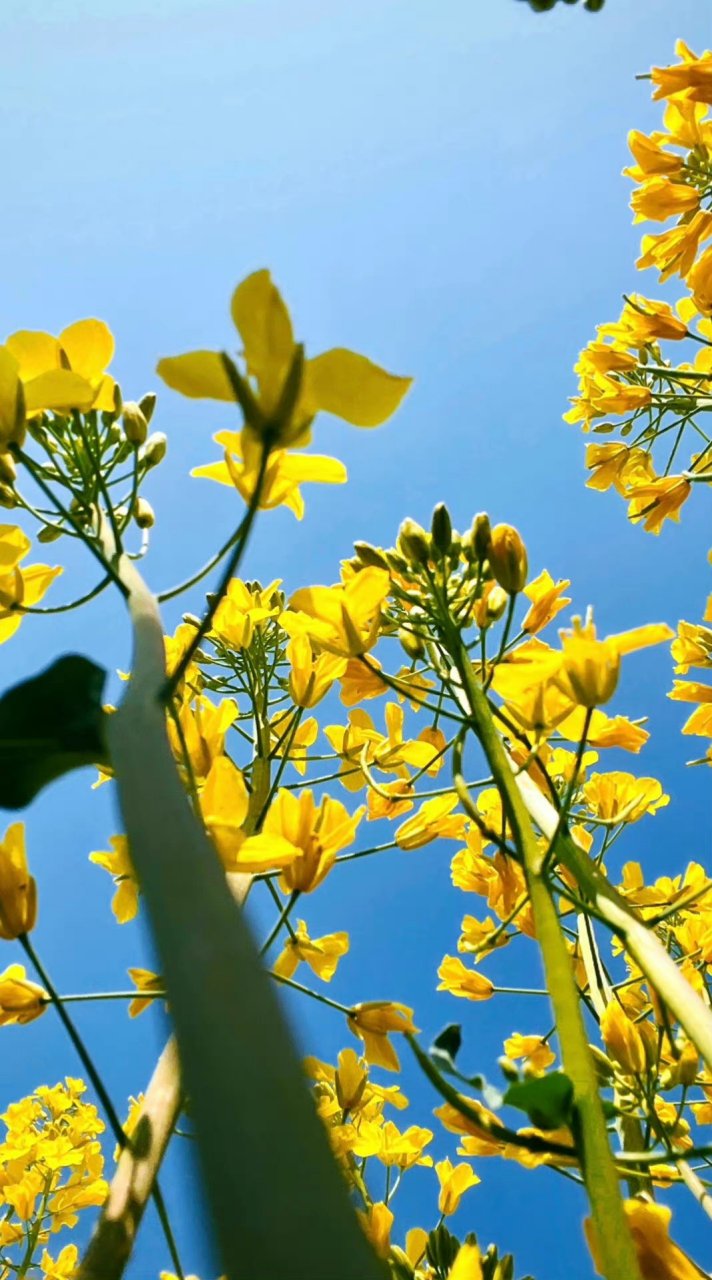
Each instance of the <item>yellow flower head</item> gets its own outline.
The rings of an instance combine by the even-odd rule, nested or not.
[[[112,910],[119,924],[126,923],[134,919],[138,911],[139,887],[129,852],[128,840],[125,836],[119,835],[108,839],[113,851],[99,851],[90,853],[89,857],[91,861],[107,870],[114,880],[116,892],[112,901]]]
[[[324,936],[314,939],[309,937],[305,920],[299,920],[293,937],[289,937],[282,952],[272,966],[273,972],[280,976],[291,978],[301,962],[307,963],[316,976],[328,983],[334,975],[340,958],[349,951],[349,936],[345,931]]]
[[[40,986],[27,979],[24,967],[18,964],[12,964],[0,976],[0,1026],[27,1023],[40,1016],[48,1006],[48,993]]]
[[[23,823],[15,823],[9,827],[0,843],[0,938],[11,940],[28,933],[34,928],[37,910],[36,882],[28,870],[25,848],[25,831]]]
[[[399,1059],[388,1038],[389,1033],[397,1032],[402,1033],[417,1034],[417,1029],[412,1022],[413,1010],[402,1004],[386,1001],[370,1001],[353,1006],[348,1022],[350,1030],[364,1042],[364,1050],[367,1062],[371,1065],[381,1066],[385,1069],[398,1071],[400,1067]]]
[[[246,428],[257,440],[268,431],[281,447],[309,444],[312,419],[321,409],[363,428],[377,426],[393,414],[411,385],[411,379],[393,376],[364,357],[344,349],[334,349],[305,361],[302,348],[295,342],[289,312],[267,269],[248,276],[234,291],[231,306],[232,319],[242,342],[246,379],[216,351],[197,351],[159,361],[157,371],[168,385],[186,396],[234,402],[237,398],[246,410]]]

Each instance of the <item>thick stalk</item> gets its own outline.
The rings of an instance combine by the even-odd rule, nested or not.
[[[523,864],[532,907],[537,940],[540,948],[561,1046],[563,1066],[572,1083],[582,1168],[590,1203],[603,1272],[607,1280],[640,1280],[637,1258],[624,1213],[616,1170],[611,1154],[595,1068],[589,1046],[565,938],[544,868],[533,825],[515,782],[505,749],[492,721],[484,691],[476,680],[458,631],[452,636],[452,653],[473,727],[487,758]]]
[[[155,602],[132,564],[124,558],[120,565],[134,628],[135,666],[122,706],[109,720],[107,731],[125,827],[151,921],[177,1036],[186,1089],[190,1096],[207,1190],[224,1267],[230,1279],[294,1274],[295,1260],[309,1280],[374,1280],[382,1275],[380,1267],[360,1231],[304,1081],[302,1070],[266,971],[261,966],[245,922],[230,893],[213,848],[191,812],[172,757],[161,699],[165,683],[163,633]]]

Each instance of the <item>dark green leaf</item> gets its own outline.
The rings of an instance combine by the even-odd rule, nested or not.
[[[82,656],[70,654],[63,656],[40,674],[13,687],[0,698],[0,808],[16,809],[26,806],[42,788],[55,779],[78,767],[107,761],[102,698],[106,674],[103,669]]]
[[[435,1038],[429,1050],[429,1055],[440,1069],[450,1073],[457,1073],[455,1061],[462,1043],[461,1026],[457,1024],[448,1024]]]
[[[536,1127],[545,1130],[556,1129],[570,1122],[572,1113],[573,1095],[573,1086],[571,1080],[562,1072],[553,1072],[547,1075],[512,1084],[504,1095],[503,1102],[525,1112]]]

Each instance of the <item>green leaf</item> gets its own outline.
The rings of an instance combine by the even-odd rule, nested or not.
[[[562,1072],[553,1072],[547,1075],[512,1084],[504,1095],[504,1103],[523,1111],[527,1114],[533,1125],[544,1130],[553,1130],[569,1123],[571,1119],[574,1093],[573,1085],[569,1077]]]
[[[45,785],[75,768],[107,760],[102,702],[106,671],[81,655],[68,654],[63,656],[41,673],[11,688],[0,699],[0,807],[14,810],[26,806]]]
[[[435,1038],[428,1052],[430,1057],[441,1070],[450,1074],[460,1075],[454,1063],[462,1043],[461,1026],[457,1024],[448,1024]]]

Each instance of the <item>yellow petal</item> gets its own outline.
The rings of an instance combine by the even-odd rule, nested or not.
[[[63,571],[61,566],[53,568],[40,564],[31,566],[22,571],[23,584],[24,588],[23,604],[31,606],[41,600],[54,581]]]
[[[236,863],[236,869],[252,872],[283,869],[301,855],[301,850],[283,837],[266,833],[261,833],[249,837],[242,845]]]
[[[29,380],[25,385],[25,398],[28,413],[44,410],[53,410],[62,411],[70,409],[85,411],[92,407],[95,396],[95,390],[85,378],[73,371],[61,368],[54,370],[49,370]]]
[[[242,339],[248,372],[257,378],[260,385],[260,399],[268,413],[275,406],[293,357],[294,345],[292,326],[288,310],[268,271],[260,270],[247,277],[235,290],[231,304],[232,319]]]
[[[233,488],[233,481],[225,461],[200,466],[191,470],[191,476],[210,479]]]
[[[30,539],[18,526],[0,525],[0,572],[7,572],[15,568],[28,552],[31,545]]]
[[[105,323],[95,319],[86,319],[74,323],[63,330],[59,336],[59,342],[68,360],[72,370],[80,374],[89,380],[95,380],[103,374],[113,358],[115,346],[113,335]]]
[[[644,626],[632,629],[614,636],[608,637],[608,641],[614,645],[616,650],[620,654],[626,654],[676,638],[675,633],[667,624],[649,624]]]
[[[375,427],[389,418],[395,411],[411,385],[413,379],[392,375],[365,357],[346,349],[335,348],[307,362],[305,374],[304,408],[311,413],[323,410],[361,427]]]
[[[348,478],[346,468],[341,461],[327,456],[303,454],[286,454],[280,461],[280,475],[297,484],[308,482],[316,482],[334,484],[341,484],[346,482]]]
[[[179,356],[162,358],[158,363],[156,371],[169,387],[190,398],[205,398],[233,402],[235,398],[220,355],[216,352],[202,350],[187,353]]]
[[[59,343],[52,335],[44,332],[21,330],[11,335],[7,340],[6,345],[18,362],[22,379],[27,380],[49,370],[61,367]]]
[[[13,354],[5,347],[0,347],[0,444],[21,439],[17,434],[24,420],[24,404],[23,387],[19,377],[18,364]]]

